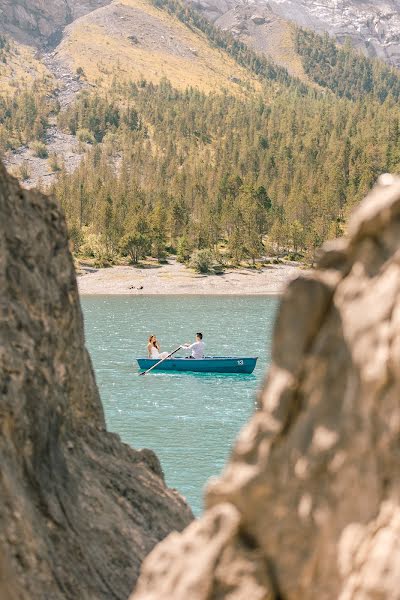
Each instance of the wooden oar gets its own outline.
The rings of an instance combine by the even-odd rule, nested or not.
[[[177,348],[165,357],[159,361],[154,365],[145,371],[138,374],[140,375],[144,375],[148,373],[154,369],[163,362],[169,358],[181,349],[182,346],[180,346]]]

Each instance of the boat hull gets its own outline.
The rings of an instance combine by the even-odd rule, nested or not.
[[[156,371],[170,371],[208,373],[237,373],[250,374],[253,372],[257,362],[257,357],[206,357],[202,359],[192,359],[184,357],[173,357],[163,362],[153,370]],[[156,359],[138,358],[137,362],[141,371],[146,371],[155,365],[159,361]]]

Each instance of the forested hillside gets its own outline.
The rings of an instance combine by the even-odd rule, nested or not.
[[[337,46],[327,33],[323,36],[301,29],[296,29],[296,49],[302,59],[305,71],[310,78],[323,87],[329,89],[339,96],[354,100],[370,97],[383,102],[390,96],[396,100],[400,98],[400,79],[398,69],[388,66],[377,60],[372,60],[355,51],[348,42],[343,46]]]
[[[168,252],[176,252],[184,262],[200,250],[214,263],[250,261],[271,252],[311,257],[324,240],[344,233],[349,211],[363,196],[380,173],[400,169],[400,78],[397,71],[363,57],[349,47],[337,48],[329,38],[296,29],[294,43],[315,88],[294,77],[225,32],[220,31],[192,9],[175,0],[154,0],[151,10],[178,20],[212,47],[230,56],[258,85],[249,84],[213,91],[193,86],[180,90],[165,78],[158,83],[141,78],[133,80],[118,76],[86,87],[70,104],[60,108],[44,80],[0,97],[0,146],[4,151],[30,142],[34,154],[48,161],[58,175],[51,188],[65,209],[75,251],[95,257],[97,264],[110,264],[123,254],[135,261],[148,254],[161,258]],[[63,166],[63,157],[46,155],[46,131],[49,123],[76,139],[77,151],[85,155],[79,167],[72,173]],[[83,67],[78,74],[83,83],[87,80]]]
[[[235,261],[245,258],[254,258],[263,254],[263,240],[276,249],[312,252],[324,239],[342,234],[349,209],[361,198],[381,172],[399,168],[400,112],[395,102],[382,105],[376,101],[360,104],[312,93],[301,95],[293,88],[281,89],[266,101],[262,94],[245,100],[227,95],[206,95],[194,90],[178,93],[166,81],[157,86],[144,83],[117,88],[105,100],[84,93],[74,106],[59,116],[60,124],[91,142],[93,147],[79,169],[73,175],[61,174],[54,190],[65,209],[77,243],[85,242],[82,231],[98,235],[90,239],[109,256],[128,241],[129,236],[137,236],[145,253],[152,251],[155,256],[161,256],[167,246],[176,249],[187,259],[196,248],[216,249],[222,240],[228,257]]]

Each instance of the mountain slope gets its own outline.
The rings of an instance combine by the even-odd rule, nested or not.
[[[46,2],[39,0],[0,0],[0,32],[9,33],[21,42],[37,45],[53,45],[58,42],[65,26],[77,18],[110,2],[110,0],[53,0]]]
[[[275,15],[267,9],[254,11],[254,6],[250,4],[238,4],[227,12],[218,17],[213,23],[224,31],[229,31],[235,37],[259,52],[267,55],[277,64],[287,69],[290,74],[310,83],[304,70],[301,60],[296,51],[293,41],[293,34],[294,28],[292,23]]]
[[[259,84],[256,79],[218,49],[212,47],[201,32],[194,32],[175,17],[159,10],[145,0],[123,0],[118,2],[114,2],[75,21],[65,29],[63,40],[55,53],[57,57],[64,60],[74,72],[80,68],[91,83],[110,83],[116,78],[118,82],[143,79],[153,82],[158,82],[163,78],[168,78],[174,86],[183,89],[189,86],[195,86],[207,92],[220,91],[224,88],[233,93],[239,93],[245,88],[259,89]]]
[[[400,65],[400,0],[273,0],[269,3],[274,13],[280,16],[294,21],[301,26],[320,32],[328,32],[342,42],[349,36],[354,46],[361,49],[371,57],[377,57],[396,65]]]
[[[38,80],[46,80],[51,88],[51,75],[32,47],[20,44],[11,38],[0,35],[0,85],[1,93],[11,93],[17,88],[21,86],[29,86]]]
[[[157,8],[144,0],[125,0],[118,2],[93,1],[82,4],[68,0],[68,14],[57,9],[58,4],[42,5],[36,0],[0,0],[3,13],[9,15],[0,24],[0,29],[14,32],[0,38],[0,153],[6,151],[5,163],[26,187],[51,184],[61,166],[72,172],[77,166],[87,148],[75,136],[60,130],[56,122],[57,104],[61,110],[73,104],[80,90],[96,88],[105,91],[113,86],[132,81],[148,81],[156,84],[167,77],[176,88],[184,90],[191,85],[202,91],[243,95],[260,91],[261,86],[257,76],[241,66],[220,49],[212,45],[203,33],[184,24],[177,17]],[[49,47],[58,38],[59,42],[52,51]],[[33,43],[33,47],[22,44],[17,40]],[[23,18],[27,10],[32,21]],[[28,106],[27,97],[31,103],[37,104],[33,108]],[[37,148],[37,141],[46,146]],[[42,82],[38,94],[38,80]]]
[[[16,89],[13,95],[0,99],[0,147],[8,151],[8,166],[18,166],[17,174],[29,186],[41,181],[52,188],[65,210],[75,248],[105,265],[126,256],[150,252],[161,259],[167,249],[178,252],[184,262],[196,251],[217,252],[216,259],[238,262],[259,257],[266,249],[298,255],[302,251],[312,258],[317,247],[328,237],[338,236],[345,228],[347,215],[381,172],[400,169],[400,116],[397,100],[400,90],[400,77],[396,70],[361,56],[346,46],[339,51],[329,38],[302,32],[279,17],[269,22],[265,16],[246,9],[253,31],[271,26],[268,51],[284,64],[290,62],[291,73],[212,23],[192,7],[177,0],[121,0],[102,6],[76,19],[64,29],[60,44],[42,57],[60,88],[52,92]]]
[[[176,18],[157,9],[145,0],[84,0],[54,0],[45,4],[40,0],[0,0],[0,34],[5,32],[20,43],[31,44],[41,49],[54,47],[56,52],[45,61],[48,67],[54,66],[56,79],[61,77],[58,71],[67,68],[74,74],[78,68],[82,68],[89,83],[110,83],[113,78],[118,80],[141,79],[157,82],[166,77],[177,87],[182,88],[192,85],[206,91],[220,91],[225,88],[237,94],[243,87],[258,88],[257,80],[212,46],[199,32],[193,32]]]
[[[263,37],[268,47],[271,27],[283,27],[282,19],[320,33],[327,32],[341,42],[349,38],[355,48],[360,48],[367,56],[380,58],[393,65],[400,66],[400,0],[259,0],[247,1],[249,0],[187,0],[198,10],[202,12],[219,27],[230,29],[236,35],[243,39],[247,36],[255,45],[257,38]]]

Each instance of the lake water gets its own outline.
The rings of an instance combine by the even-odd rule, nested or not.
[[[105,411],[108,429],[119,434],[123,441],[136,448],[152,448],[160,458],[168,485],[177,488],[186,498],[196,515],[201,511],[203,488],[208,479],[221,471],[237,434],[254,410],[256,393],[270,359],[270,344],[278,299],[273,297],[163,296],[85,296],[81,299],[85,321],[86,342],[92,358]],[[146,355],[147,337],[154,332],[161,343],[161,351],[171,350],[183,343],[192,341],[196,331],[203,331],[207,354],[260,356],[254,375],[222,375],[153,373],[139,378],[135,357]]]

